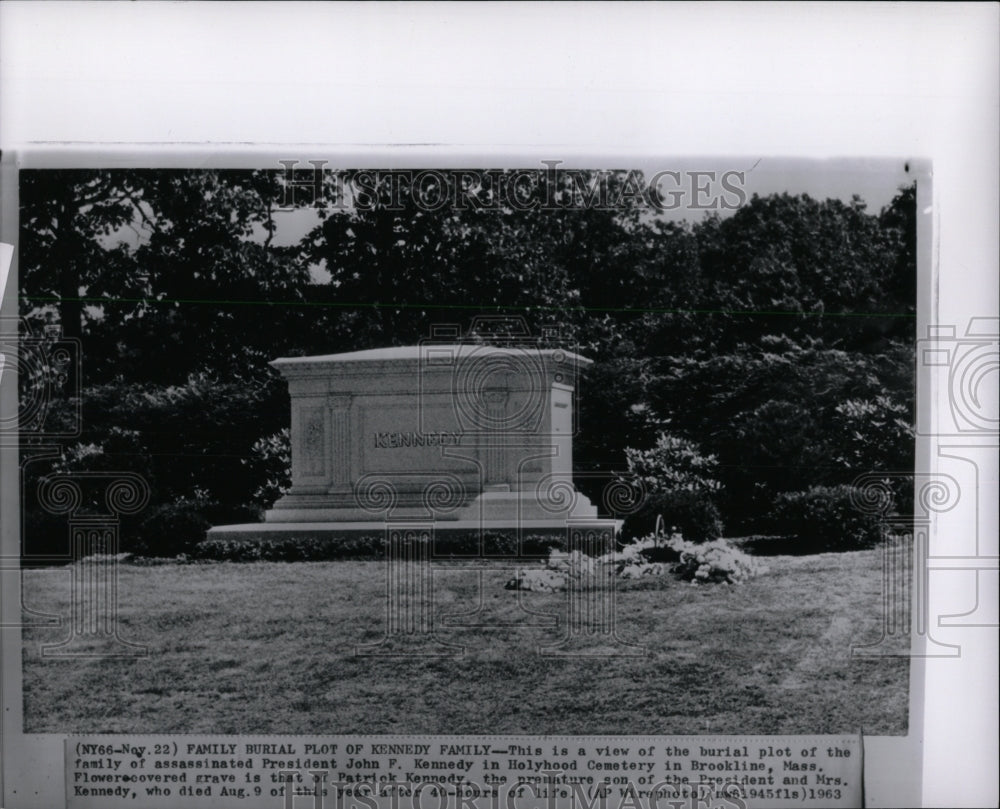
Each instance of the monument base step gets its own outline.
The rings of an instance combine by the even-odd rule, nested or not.
[[[223,525],[210,528],[207,533],[208,538],[246,539],[247,540],[312,535],[334,538],[338,535],[381,534],[393,527],[422,528],[432,528],[437,532],[521,532],[522,534],[564,532],[574,527],[603,529],[619,533],[622,524],[622,520],[606,519],[563,520],[557,519],[526,519],[515,523],[510,520],[459,520],[434,522],[416,519],[394,521],[312,522],[271,522]]]
[[[544,525],[553,524],[564,525],[568,521],[599,519],[597,509],[586,496],[569,486],[563,492],[563,497],[557,500],[539,497],[535,492],[511,491],[507,488],[484,491],[469,503],[458,508],[439,511],[428,505],[397,504],[392,507],[387,517],[384,512],[375,512],[338,503],[329,496],[285,496],[264,514],[265,523],[278,525],[301,523],[346,525],[409,521],[434,521],[441,526],[456,527],[483,524],[497,527],[535,524]]]

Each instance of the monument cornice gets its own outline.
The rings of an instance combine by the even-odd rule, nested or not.
[[[453,374],[462,363],[487,358],[507,358],[516,363],[520,358],[529,363],[540,363],[547,373],[568,368],[575,370],[588,367],[593,361],[578,354],[560,349],[512,348],[466,344],[428,345],[396,347],[310,357],[285,357],[274,360],[269,364],[288,378],[334,374],[339,377],[368,376],[374,373],[412,373],[417,370],[422,374]]]

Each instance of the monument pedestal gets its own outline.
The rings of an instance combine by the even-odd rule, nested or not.
[[[533,532],[563,531],[570,520],[598,520],[597,508],[573,486],[572,475],[573,402],[577,375],[592,361],[563,350],[428,342],[417,346],[380,349],[317,357],[282,358],[271,363],[287,379],[291,401],[292,487],[266,514],[264,524],[212,527],[208,537],[243,537],[383,531],[395,521],[428,521],[448,530]]]

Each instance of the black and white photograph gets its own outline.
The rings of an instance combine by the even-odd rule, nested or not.
[[[534,168],[337,170],[304,158],[261,170],[24,170],[20,176],[20,314],[40,376],[22,375],[22,411],[37,412],[39,439],[21,442],[24,608],[37,619],[24,631],[24,725],[29,732],[383,733],[730,734],[853,733],[906,735],[909,665],[908,588],[913,497],[917,184],[908,164],[810,165],[774,160],[696,169],[575,169],[554,158]],[[44,615],[72,614],[71,624],[47,628]],[[54,449],[50,432],[73,432]]]

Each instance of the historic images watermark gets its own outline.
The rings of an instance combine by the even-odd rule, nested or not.
[[[851,654],[856,657],[961,657],[961,644],[942,642],[934,637],[935,628],[960,627],[997,627],[996,574],[1000,560],[996,536],[979,528],[986,506],[979,501],[980,473],[1000,446],[1000,423],[996,379],[1000,366],[1000,319],[974,316],[962,328],[955,324],[932,324],[917,342],[917,365],[925,374],[923,382],[927,397],[918,405],[915,432],[918,439],[931,442],[933,470],[866,472],[854,480],[854,508],[881,521],[885,536],[882,547],[882,625],[879,639],[852,645]],[[949,571],[969,574],[973,604],[963,613],[938,616],[934,622],[930,599],[932,574]],[[897,496],[906,487],[913,496],[913,509],[904,513],[898,507]],[[947,520],[954,515],[965,516],[960,536]],[[937,546],[932,549],[931,536],[937,526]]]
[[[80,387],[82,371],[82,353],[79,339],[65,337],[57,325],[35,330],[25,318],[3,317],[0,321],[0,380],[4,385],[16,383],[18,390],[18,406],[14,411],[0,416],[0,447],[18,452],[21,513],[19,554],[0,555],[0,575],[5,585],[16,586],[21,595],[21,616],[5,616],[0,627],[61,626],[63,620],[60,616],[37,611],[24,601],[22,556],[29,561],[31,555],[25,544],[24,522],[27,481],[30,477],[30,464],[57,456],[63,442],[79,437],[82,427]],[[60,558],[71,559],[69,549]]]
[[[70,636],[60,643],[41,646],[42,657],[141,657],[147,655],[147,647],[121,638],[118,625],[119,533],[121,516],[140,512],[148,502],[151,488],[141,476],[126,472],[76,472],[71,474],[45,476],[39,481],[38,494],[41,507],[53,515],[65,515],[68,521],[70,547],[72,554]]]
[[[998,412],[996,378],[1000,369],[1000,319],[988,317],[973,317],[961,328],[954,324],[928,325],[926,336],[917,341],[917,364],[927,371],[930,390],[946,396],[945,400],[934,403],[938,406],[918,408],[917,431],[919,435],[942,439],[959,437],[996,438],[1000,433],[1000,412]]]
[[[64,337],[58,325],[35,331],[25,318],[0,318],[0,380],[7,375],[16,376],[19,389],[17,412],[0,415],[0,446],[7,445],[25,446],[26,442],[37,444],[66,440],[79,436],[82,427],[80,389],[81,371],[81,345],[79,339]],[[53,412],[58,401],[65,405],[56,419]]]
[[[525,546],[534,516],[561,525],[558,539],[569,559],[594,560],[614,553],[620,521],[643,506],[646,492],[640,480],[625,473],[576,473],[569,467],[575,424],[576,347],[555,325],[533,335],[523,317],[479,316],[466,331],[456,324],[437,324],[421,343],[418,371],[418,431],[395,434],[374,433],[376,448],[436,447],[443,458],[461,461],[472,476],[468,486],[459,475],[436,470],[365,474],[353,484],[355,503],[385,525],[386,630],[380,642],[355,648],[358,655],[431,657],[463,655],[464,647],[442,641],[439,628],[494,628],[474,611],[436,616],[434,577],[436,565],[450,557],[436,552],[438,531],[448,529],[447,519],[478,492],[507,499],[518,512],[507,532],[517,543],[513,566],[534,555]],[[597,564],[587,575],[568,575],[560,614],[537,610],[519,590],[516,594],[517,609],[531,617],[527,627],[543,625],[560,629],[559,641],[536,650],[540,656],[598,657],[643,656],[647,650],[620,637],[616,622],[616,576],[613,566]],[[600,506],[610,519],[580,519],[577,505],[586,500],[573,481],[584,478],[601,489]],[[477,560],[487,568],[498,559],[486,551],[486,521],[467,531],[474,555],[463,557],[464,569],[472,573]],[[458,426],[458,432],[439,432],[442,396],[448,400],[447,418]],[[409,516],[401,516],[400,506],[410,506]]]
[[[540,160],[541,168],[509,169],[407,169],[340,171],[329,169],[327,160],[278,160],[283,170],[284,191],[282,209],[311,206],[339,209],[402,211],[411,206],[423,211],[468,210],[557,211],[571,209],[619,210],[635,206],[655,212],[682,210],[711,211],[734,210],[747,203],[746,171],[688,170],[662,169],[649,174],[636,169],[586,171],[562,167],[563,160]]]
[[[972,553],[931,554],[929,536],[935,517],[956,509],[963,489],[954,476],[939,472],[865,472],[853,481],[853,506],[883,524],[881,623],[879,638],[856,638],[849,651],[852,657],[960,657],[961,646],[936,640],[928,596],[932,570],[967,570],[975,574],[977,602],[971,611],[960,616],[938,616],[937,626],[993,626],[996,621],[978,614],[988,600],[981,597],[983,574],[997,570],[997,555],[984,549],[977,529]],[[536,428],[544,374],[535,356],[541,346],[558,343],[558,333],[533,338],[516,318],[493,318],[479,328],[507,337],[511,350],[499,360],[488,355],[477,356],[474,342],[461,357],[442,348],[465,336],[457,326],[439,327],[425,345],[427,365],[454,367],[453,399],[465,429],[486,438],[495,460],[511,449],[512,434]],[[357,650],[362,654],[387,653],[385,642],[394,636],[408,641],[407,652],[394,645],[391,654],[450,655],[463,651],[436,638],[433,601],[434,519],[461,504],[464,493],[461,482],[452,476],[430,476],[424,495],[428,521],[424,525],[387,524],[387,636],[380,645]],[[993,447],[997,417],[981,382],[997,369],[996,328],[989,319],[973,318],[960,339],[954,327],[931,328],[919,351],[920,363],[941,372],[936,382],[948,397],[944,436],[985,439]],[[616,636],[614,602],[615,576],[597,584],[570,578],[563,624],[569,633],[558,646],[537,650],[543,654],[566,652],[575,634],[604,633],[613,641],[609,654],[629,654],[638,651]],[[595,557],[614,550],[614,538],[602,530],[588,531],[585,526],[567,526],[567,549]],[[645,492],[630,489],[620,476],[605,487],[602,506],[616,517],[633,513],[643,504]],[[386,481],[365,478],[358,490],[359,503],[387,517],[398,499]],[[540,505],[560,504],[578,495],[570,474],[545,476],[537,484]],[[527,384],[529,394],[514,416],[505,411],[496,379],[514,371],[535,384]],[[899,513],[896,494],[908,487],[915,503],[913,513]],[[922,411],[925,420],[917,426],[918,434],[937,437]],[[490,481],[489,463],[478,462],[481,480]],[[600,627],[585,626],[581,616],[599,619]]]
[[[118,615],[119,552],[121,516],[139,513],[148,503],[150,491],[147,481],[135,473],[119,471],[32,475],[31,464],[57,458],[65,442],[82,434],[82,355],[80,339],[64,337],[58,325],[34,331],[26,319],[5,318],[0,324],[0,372],[16,373],[19,392],[17,413],[0,419],[0,444],[17,447],[20,454],[19,475],[21,506],[21,556],[0,560],[0,572],[16,574],[22,597],[22,617],[19,623],[4,622],[3,626],[69,626],[69,636],[61,642],[41,646],[42,657],[121,657],[146,656],[147,647],[123,639],[119,634]],[[54,561],[70,561],[71,584],[70,613],[67,617],[38,612],[24,601],[22,567]],[[27,544],[26,518],[31,499],[43,512],[67,520],[66,543],[59,554],[39,553]]]

